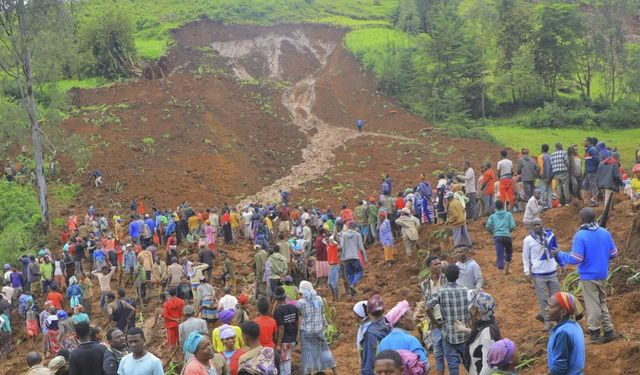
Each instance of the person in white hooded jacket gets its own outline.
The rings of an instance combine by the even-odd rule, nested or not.
[[[525,277],[533,284],[540,311],[537,318],[544,321],[544,328],[547,332],[552,327],[548,315],[545,311],[550,297],[555,293],[560,291],[560,286],[557,271],[558,266],[565,266],[551,254],[558,247],[556,239],[551,230],[545,230],[539,217],[532,220],[532,228],[529,235],[523,241],[523,251],[522,255]]]

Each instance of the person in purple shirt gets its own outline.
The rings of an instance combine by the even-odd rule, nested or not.
[[[599,226],[596,222],[596,214],[593,208],[586,207],[580,210],[581,226],[574,236],[570,253],[554,251],[553,255],[557,254],[558,259],[566,264],[576,265],[582,286],[588,325],[592,343],[606,343],[615,339],[619,336],[615,331],[607,305],[606,296],[606,286],[608,277],[609,261],[619,256],[611,235],[606,229]]]

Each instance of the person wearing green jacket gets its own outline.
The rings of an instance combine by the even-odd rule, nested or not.
[[[500,200],[496,200],[495,205],[495,211],[489,218],[486,224],[486,229],[493,233],[497,258],[497,268],[505,271],[505,275],[509,275],[509,266],[512,259],[513,247],[512,242],[511,233],[516,227],[516,225],[512,214],[504,209],[504,202]]]
[[[42,263],[39,266],[40,273],[42,277],[42,283],[43,295],[46,296],[50,288],[50,287],[54,285],[54,267],[49,256],[45,256]]]

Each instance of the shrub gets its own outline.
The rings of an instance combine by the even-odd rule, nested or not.
[[[2,181],[0,184],[0,264],[11,262],[16,262],[21,252],[35,245],[39,238],[37,232],[41,223],[41,217],[38,203],[35,192],[30,185],[23,186],[13,183]]]
[[[128,76],[132,64],[136,56],[134,37],[134,24],[130,15],[123,8],[105,7],[102,12],[95,13],[80,22],[78,30],[78,41],[81,51],[87,51],[92,61],[92,73],[110,79]]]
[[[545,102],[543,106],[535,109],[528,114],[522,117],[522,125],[531,128],[549,128],[578,127],[589,128],[598,125],[598,117],[591,108],[586,107],[575,109],[567,109],[555,103],[547,103]]]
[[[622,101],[615,104],[598,115],[598,122],[604,126],[616,128],[631,128],[640,126],[640,103],[629,101]]]

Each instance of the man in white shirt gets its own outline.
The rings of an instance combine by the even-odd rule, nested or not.
[[[229,287],[225,287],[224,290],[224,295],[219,301],[219,311],[228,310],[236,310],[236,306],[238,303],[238,301],[236,297],[230,294],[231,290]]]
[[[539,216],[542,211],[542,208],[539,202],[541,195],[541,189],[535,189],[530,199],[528,200],[523,217],[523,223],[526,228],[530,230],[532,229],[533,219],[539,219]]]
[[[499,181],[499,189],[500,199],[507,204],[508,202],[507,210],[512,210],[514,206],[514,196],[512,179],[514,174],[513,169],[513,165],[512,161],[507,158],[508,153],[505,149],[500,152],[502,158],[497,164],[496,168],[498,176],[497,177]]]
[[[251,210],[247,207],[242,214],[243,221],[244,227],[244,238],[249,240],[253,239],[253,230],[252,232],[251,222],[253,214],[252,210]]]
[[[466,216],[468,220],[473,220],[477,219],[478,215],[476,207],[477,207],[477,196],[475,172],[471,167],[469,159],[464,162],[465,171],[465,175],[458,175],[457,178],[464,181],[465,187],[465,195],[470,199],[466,205]]]
[[[558,263],[552,254],[553,250],[557,249],[557,242],[551,230],[544,231],[541,218],[536,218],[532,220],[532,229],[530,233],[523,241],[523,250],[522,257],[523,261],[524,273],[528,280],[533,284],[540,311],[537,318],[544,321],[544,330],[547,331],[551,329],[551,323],[548,315],[545,311],[550,297],[555,293],[560,291],[560,287],[557,272]]]

